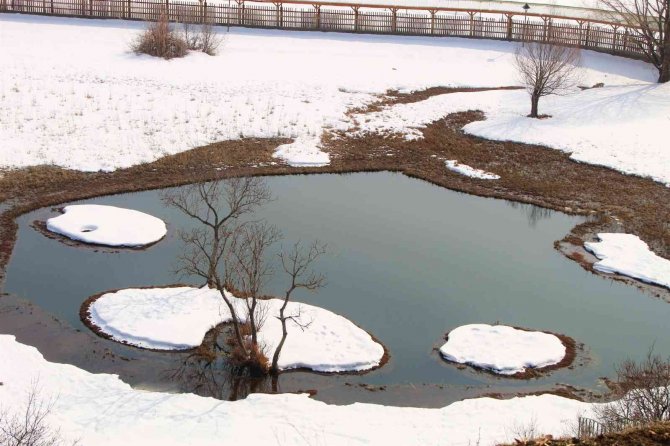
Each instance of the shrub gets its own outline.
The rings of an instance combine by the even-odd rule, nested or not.
[[[221,43],[221,39],[210,22],[206,22],[202,24],[196,24],[186,19],[182,24],[182,33],[183,39],[186,43],[188,50],[200,51],[211,56],[216,55],[216,54]]]
[[[599,422],[603,424],[608,432],[617,431],[632,425],[644,425],[656,422],[670,420],[670,358],[664,359],[650,351],[645,359],[639,362],[627,360],[620,364],[616,369],[617,380],[613,385],[615,396],[619,399],[599,407],[596,411],[596,416]]]
[[[166,14],[162,13],[157,22],[151,23],[148,27],[132,44],[132,50],[138,54],[145,54],[157,57],[168,59],[183,57],[187,54],[188,49],[187,44],[182,35],[174,31],[168,20]]]

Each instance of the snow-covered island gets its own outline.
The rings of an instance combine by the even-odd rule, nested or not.
[[[155,243],[163,238],[167,232],[166,224],[160,219],[140,211],[104,205],[84,204],[86,205],[72,205],[64,207],[62,215],[48,219],[46,223],[47,230],[74,240],[90,244],[118,247],[143,247]]]
[[[115,340],[139,347],[164,350],[182,350],[200,346],[205,335],[211,328],[231,320],[230,312],[217,290],[208,288],[171,287],[159,288],[129,289],[103,294],[86,303],[87,322],[94,330]],[[279,360],[279,368],[283,370],[303,368],[321,372],[345,372],[369,370],[380,366],[385,355],[384,347],[373,339],[367,332],[345,318],[325,309],[303,303],[289,302],[286,313],[299,315],[297,322],[307,325],[300,329],[294,321],[290,321],[288,327],[290,331]],[[270,299],[259,302],[268,314],[259,333],[259,341],[270,353],[274,350],[282,335],[281,325],[276,316],[282,303],[281,299]],[[240,307],[236,311],[240,317],[247,314],[243,309],[244,301],[229,294],[229,298]]]
[[[448,333],[447,342],[439,348],[440,354],[448,361],[470,365],[476,368],[487,370],[497,374],[511,376],[517,375],[521,376],[529,369],[537,370],[561,363],[566,357],[568,348],[558,336],[548,333],[521,329],[502,325],[470,324],[456,328]]]

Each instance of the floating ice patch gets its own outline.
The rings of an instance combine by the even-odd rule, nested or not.
[[[139,211],[103,205],[71,205],[65,207],[62,215],[48,219],[46,225],[49,231],[63,235],[71,239],[87,243],[110,246],[140,247],[154,243],[164,237],[167,231],[165,223],[160,219]]]
[[[217,290],[205,288],[177,287],[170,288],[128,289],[105,294],[93,302],[89,308],[89,320],[104,333],[110,335],[113,339],[141,347],[168,350],[188,349],[200,345],[207,331],[216,325],[231,320],[230,312]],[[325,372],[361,371],[379,366],[385,349],[366,332],[347,319],[322,308],[290,301],[286,310],[286,315],[297,315],[296,320],[309,326],[301,330],[292,320],[288,324],[289,334],[280,356],[279,365],[281,369],[305,368]],[[259,339],[271,356],[282,335],[281,325],[276,316],[282,303],[281,299],[269,299],[258,303],[266,307],[267,317],[259,335]],[[244,315],[244,302],[228,294],[237,307],[237,315]]]
[[[664,258],[657,255],[650,250],[647,244],[636,236],[631,234],[615,233],[598,233],[599,242],[586,242],[583,246],[600,260],[594,264],[594,268],[599,271],[624,275],[650,283],[670,288],[670,260]]]
[[[468,177],[487,180],[494,180],[501,179],[499,175],[482,170],[474,168],[470,166],[464,164],[460,164],[457,160],[446,160],[445,164],[448,170],[455,172]]]
[[[556,364],[562,361],[566,353],[566,348],[557,336],[541,332],[526,331],[503,325],[471,324],[456,328],[449,333],[447,342],[440,348],[440,353],[446,360],[470,365],[504,375],[513,375],[524,372],[528,368],[541,368]]]
[[[319,149],[320,142],[318,138],[302,137],[298,137],[291,143],[278,146],[272,157],[282,159],[290,165],[294,167],[320,167],[330,165],[330,158],[328,154]]]

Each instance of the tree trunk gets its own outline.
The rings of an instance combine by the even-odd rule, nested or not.
[[[537,118],[538,116],[539,101],[540,97],[539,94],[534,93],[532,94],[531,95],[531,111],[529,115],[529,117],[533,118]]]
[[[287,300],[284,304],[280,310],[280,314],[279,318],[281,322],[282,326],[282,337],[279,343],[274,352],[272,361],[271,370],[272,375],[276,376],[279,372],[278,365],[278,361],[282,349],[284,344],[287,337],[286,319],[284,316],[284,311],[286,306]]]

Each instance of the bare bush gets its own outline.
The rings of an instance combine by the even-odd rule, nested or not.
[[[138,54],[145,54],[166,59],[184,57],[187,53],[188,49],[187,44],[181,34],[175,32],[165,13],[160,14],[158,21],[149,24],[146,30],[141,33],[131,45],[132,50]]]
[[[5,407],[0,412],[0,445],[5,446],[60,446],[66,444],[59,431],[49,426],[47,420],[52,411],[54,401],[47,401],[40,399],[37,386],[33,385],[28,394],[27,400],[24,408],[18,412],[10,413]]]
[[[630,45],[635,47],[643,53],[646,60],[658,70],[658,83],[670,82],[670,0],[601,0],[605,10],[609,10],[603,14],[607,20],[624,23],[628,28]]]
[[[209,20],[202,23],[196,23],[186,16],[182,22],[182,36],[189,50],[198,51],[202,52],[211,56],[216,55],[221,44],[222,40],[221,36],[217,33],[213,25]]]
[[[571,87],[575,83],[577,74],[576,70],[580,59],[580,54],[577,48],[562,46],[549,42],[545,43],[527,42],[516,50],[515,64],[522,83],[530,95],[531,99],[531,110],[529,117],[538,118],[539,101],[541,97],[558,93]]]
[[[670,421],[670,358],[665,359],[655,354],[650,350],[645,359],[639,362],[627,359],[616,368],[616,382],[612,384],[617,400],[597,407],[596,412],[597,421],[604,425],[607,432],[619,431],[628,426],[635,425],[642,425],[662,421]]]

